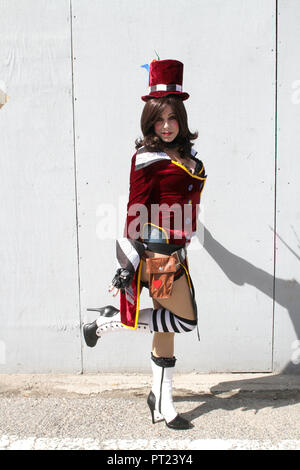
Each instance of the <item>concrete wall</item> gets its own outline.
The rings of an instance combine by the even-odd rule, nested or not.
[[[155,57],[154,49],[163,58],[177,58],[185,63],[184,88],[192,96],[186,103],[191,129],[200,132],[195,146],[206,167],[208,179],[203,193],[198,235],[189,250],[189,263],[197,297],[201,342],[197,341],[196,333],[176,336],[177,370],[205,372],[246,371],[298,371],[300,326],[299,307],[299,192],[297,184],[300,98],[300,73],[298,64],[300,4],[297,0],[166,0],[39,0],[0,0],[0,78],[6,85],[9,101],[0,111],[1,147],[1,221],[0,372],[47,372],[148,371],[152,337],[128,331],[104,337],[94,350],[82,345],[80,324],[95,318],[86,307],[119,303],[107,291],[115,270],[115,240],[123,231],[128,191],[130,160],[134,150],[134,140],[141,135],[139,124],[143,103],[139,97],[146,92],[147,74],[140,66]],[[153,305],[145,289],[141,301],[142,308]]]
[[[274,341],[274,369],[282,369],[283,365],[285,372],[299,371],[300,365],[300,293],[299,282],[300,240],[299,171],[300,167],[299,158],[300,136],[299,132],[300,116],[300,62],[296,59],[299,55],[300,21],[300,3],[296,0],[280,1],[278,20],[279,33],[278,42],[278,77],[277,98],[278,102],[277,123],[276,212],[276,233],[275,246],[276,250],[275,283]]]

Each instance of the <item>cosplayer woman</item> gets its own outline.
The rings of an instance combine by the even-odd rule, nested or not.
[[[127,216],[123,238],[116,240],[116,253],[119,267],[109,289],[115,295],[120,291],[120,311],[111,305],[96,309],[101,314],[96,320],[83,326],[84,337],[88,346],[93,347],[103,334],[128,328],[136,331],[153,333],[151,360],[153,376],[153,384],[147,400],[153,423],[159,419],[164,419],[168,427],[175,429],[188,429],[192,425],[175,411],[172,396],[172,380],[176,359],[174,355],[174,333],[184,334],[192,331],[197,325],[197,309],[193,284],[189,272],[186,249],[195,231],[200,198],[206,179],[203,163],[196,156],[197,152],[192,148],[191,140],[196,139],[197,133],[193,134],[189,131],[186,112],[183,102],[190,96],[182,90],[183,64],[175,60],[160,60],[151,62],[149,80],[150,94],[141,98],[146,102],[141,118],[142,139],[136,141],[136,151],[131,162],[129,201],[127,207]],[[148,288],[153,302],[153,308],[139,309],[140,295],[143,287]]]

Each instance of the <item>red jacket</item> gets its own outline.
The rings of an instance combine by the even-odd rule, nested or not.
[[[140,278],[142,263],[141,256],[145,248],[143,241],[146,236],[146,230],[149,226],[161,228],[167,243],[187,246],[197,229],[197,218],[201,194],[206,181],[205,169],[202,162],[194,156],[198,153],[192,149],[191,158],[197,161],[197,174],[192,174],[186,167],[171,159],[165,152],[147,152],[143,146],[133,155],[131,165],[129,199],[127,206],[127,214],[123,238],[117,240],[117,258],[120,266],[136,272],[130,287],[120,292],[120,308],[122,323],[131,328],[136,328],[138,319],[140,288]]]

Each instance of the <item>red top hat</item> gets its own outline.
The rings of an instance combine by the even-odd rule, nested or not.
[[[183,100],[189,99],[189,93],[182,92],[183,72],[183,65],[180,61],[167,59],[165,60],[155,60],[150,63],[149,88],[150,92],[149,94],[141,97],[144,102],[152,98],[157,98],[172,94],[176,95]]]

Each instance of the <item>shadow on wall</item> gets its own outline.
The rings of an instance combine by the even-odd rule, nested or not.
[[[272,275],[266,272],[232,253],[223,246],[216,240],[205,226],[202,229],[204,243],[202,244],[206,250],[212,257],[228,278],[234,283],[239,286],[246,284],[250,284],[273,299],[274,295],[273,283],[274,279]],[[300,299],[300,294],[299,283],[295,280],[286,280],[276,278],[275,285],[275,301],[280,305],[286,309],[290,317],[298,339],[300,338],[300,317],[299,313]],[[300,365],[291,361],[280,371],[280,374],[300,374]],[[295,256],[299,257],[293,252]],[[288,245],[284,242],[287,247]]]

